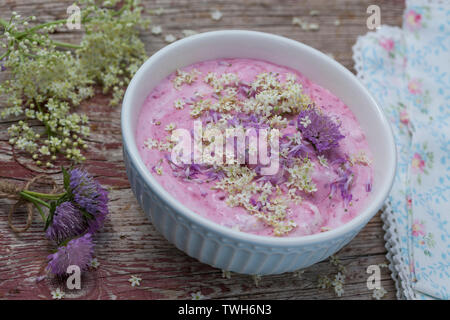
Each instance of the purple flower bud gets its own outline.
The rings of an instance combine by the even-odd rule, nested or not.
[[[49,262],[47,268],[49,271],[56,275],[62,275],[66,274],[68,266],[74,265],[78,266],[82,270],[86,270],[89,265],[93,255],[93,249],[94,245],[92,241],[92,237],[89,232],[81,237],[73,239],[64,246],[60,246],[55,253],[48,256]]]
[[[70,202],[64,202],[57,207],[53,216],[53,220],[46,232],[47,237],[52,240],[58,243],[65,240],[72,238],[81,234],[87,230],[87,224],[82,213],[75,205]]]
[[[78,169],[74,169],[70,171],[70,190],[73,196],[73,200],[79,208],[85,211],[93,217],[88,219],[89,231],[92,234],[102,227],[108,213],[109,213],[108,206],[108,192],[85,171]]]

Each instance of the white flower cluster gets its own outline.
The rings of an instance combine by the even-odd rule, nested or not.
[[[238,76],[234,73],[225,73],[218,77],[216,73],[212,72],[209,72],[203,80],[213,88],[214,92],[219,93],[223,90],[228,86],[236,86],[239,84],[239,80]]]
[[[10,71],[11,77],[0,84],[0,96],[5,97],[6,107],[2,109],[0,116],[4,118],[22,116],[23,120],[9,128],[10,143],[19,149],[30,153],[36,164],[52,167],[59,153],[76,163],[86,160],[81,151],[87,148],[85,139],[89,134],[88,118],[84,115],[74,112],[73,108],[78,107],[83,100],[93,96],[95,83],[101,85],[105,93],[112,92],[111,105],[118,104],[123,96],[123,89],[146,57],[143,43],[139,40],[136,25],[146,25],[140,15],[141,9],[136,0],[126,0],[119,11],[114,10],[118,1],[105,1],[103,9],[90,0],[84,0],[85,12],[89,12],[89,20],[83,24],[86,31],[80,45],[76,45],[52,40],[49,36],[56,28],[64,24],[65,20],[44,23],[30,27],[28,23],[34,21],[36,17],[22,18],[14,12],[8,22],[0,18],[0,29],[5,30],[0,36],[0,58],[3,67]],[[42,126],[31,125],[27,123],[38,120]],[[76,51],[63,51],[58,48],[76,49]]]
[[[102,8],[90,0],[84,0],[89,4],[84,10],[91,13],[89,21],[84,23],[85,34],[76,53],[80,61],[80,66],[91,79],[101,85],[104,93],[112,93],[110,104],[114,106],[119,105],[123,97],[126,86],[147,57],[144,44],[139,37],[139,27],[146,29],[151,21],[142,17],[141,14],[144,9],[139,0],[125,0],[118,12],[115,8],[119,1],[113,1],[109,0],[110,4]]]
[[[312,193],[317,191],[317,187],[313,182],[311,176],[314,167],[314,163],[310,161],[310,159],[305,157],[301,161],[301,163],[297,164],[290,168],[287,168],[287,171],[291,174],[286,185],[290,188],[295,188],[301,191],[304,191],[308,193]]]
[[[231,272],[226,270],[222,270],[222,278],[231,279]]]
[[[386,295],[387,291],[382,287],[378,289],[374,289],[372,297],[377,300],[380,300],[381,299]]]
[[[287,75],[285,83],[278,79],[278,74],[270,73],[263,73],[258,75],[256,79],[251,85],[252,90],[255,92],[255,97],[250,99],[245,102],[242,108],[244,112],[248,113],[253,112],[265,117],[269,117],[278,114],[285,114],[283,115],[295,114],[308,107],[311,101],[308,95],[304,94],[301,84],[295,82],[296,80],[295,75]]]
[[[328,161],[325,156],[321,155],[318,155],[318,160],[320,164],[324,167],[328,168],[329,166]]]
[[[181,99],[179,99],[175,101],[174,105],[175,109],[176,109],[180,110],[184,108],[185,102]]]
[[[200,100],[195,102],[191,107],[190,115],[194,118],[201,116],[201,115],[205,110],[209,110],[211,108],[212,104],[210,100],[206,99],[207,100],[200,99]]]
[[[346,272],[347,272],[345,267],[335,255],[331,255],[329,259],[331,264],[336,267],[337,267],[338,271],[336,275],[335,274],[332,281],[329,276],[320,275],[318,279],[318,287],[322,289],[327,289],[332,288],[336,295],[336,296],[341,297],[344,293],[344,287],[346,276]]]
[[[131,286],[133,287],[138,286],[140,286],[142,280],[143,279],[137,276],[133,275],[127,280],[129,281]]]
[[[350,162],[352,165],[359,164],[368,166],[371,164],[371,160],[367,157],[366,153],[362,150],[361,150],[356,153],[350,156]]]
[[[183,84],[192,84],[197,78],[199,74],[199,71],[195,69],[191,70],[191,72],[188,72],[177,69],[175,77],[172,81],[175,89],[179,90]]]
[[[155,139],[149,138],[144,142],[144,145],[149,149],[156,149],[160,151],[171,151],[173,147],[173,143],[170,141],[166,142],[162,142]],[[171,136],[166,136],[167,140],[171,139]]]
[[[307,128],[311,123],[311,121],[308,116],[304,116],[306,117],[301,118],[300,123],[304,128]]]
[[[288,200],[283,194],[278,186],[274,187],[270,182],[259,182],[253,181],[256,174],[255,171],[245,166],[232,165],[221,168],[226,173],[226,177],[217,182],[214,188],[222,190],[227,192],[227,196],[226,203],[231,207],[241,206],[255,216],[274,228],[274,234],[280,236],[287,233],[297,226],[294,221],[285,219],[290,212]],[[255,197],[259,205],[252,204],[251,199]]]

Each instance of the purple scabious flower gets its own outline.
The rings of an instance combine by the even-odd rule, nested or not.
[[[46,232],[47,237],[52,240],[58,243],[68,239],[72,238],[81,234],[87,229],[87,225],[84,218],[82,212],[71,202],[67,201],[60,204],[56,209],[54,213],[52,222],[49,226]]]
[[[58,247],[57,251],[55,253],[48,256],[49,261],[48,264],[47,269],[51,272],[56,275],[63,275],[67,273],[67,269],[70,265],[74,265],[78,266],[82,270],[86,270],[88,267],[92,259],[94,250],[93,249],[94,245],[92,241],[92,236],[89,232],[81,237],[73,239],[67,243],[67,245]]]
[[[339,129],[339,125],[333,122],[331,118],[323,114],[319,114],[314,107],[309,107],[308,109],[301,111],[297,119],[297,128],[302,134],[303,138],[309,141],[315,148],[319,152],[323,152],[339,146],[339,140],[344,138]]]
[[[73,196],[73,200],[80,209],[83,210],[91,216],[88,220],[88,232],[93,233],[102,227],[108,213],[108,192],[85,171],[78,169],[72,169],[70,172],[70,180],[69,185],[70,191]]]

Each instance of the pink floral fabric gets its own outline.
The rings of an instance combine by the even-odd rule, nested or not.
[[[389,254],[392,262],[392,269],[399,282],[399,297],[427,299],[431,298],[450,299],[450,104],[450,2],[438,0],[407,0],[402,29],[384,26],[375,32],[359,38],[354,48],[356,67],[358,75],[384,109],[391,122],[397,144],[398,158],[397,176],[387,203],[389,210],[382,215],[386,225]]]

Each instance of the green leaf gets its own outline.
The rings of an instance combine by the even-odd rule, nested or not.
[[[48,214],[44,229],[44,231],[46,231],[53,221],[53,217],[57,206],[57,202],[53,201],[49,203],[51,204],[50,205],[49,214]]]

